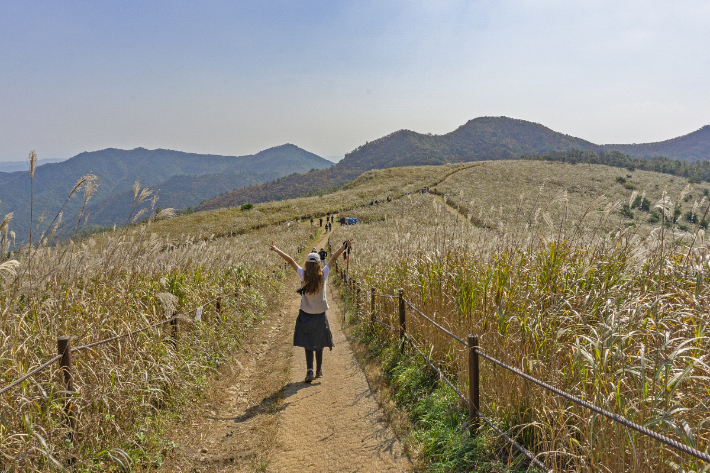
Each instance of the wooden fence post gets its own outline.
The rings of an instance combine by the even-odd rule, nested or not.
[[[170,322],[171,330],[171,335],[173,339],[173,343],[175,347],[177,346],[176,339],[177,341],[178,331],[178,322],[177,318],[175,318],[177,314],[177,310],[174,310],[172,314],[173,318]]]
[[[371,330],[374,330],[375,320],[376,297],[375,292],[375,287],[371,287],[371,305],[370,322]]]
[[[478,345],[478,336],[469,334],[468,338],[469,364],[468,370],[469,380],[469,417],[470,433],[472,434],[478,429],[480,422],[477,413],[480,409],[479,398],[479,359],[477,351]]]
[[[403,289],[399,289],[399,314],[400,330],[400,334],[401,352],[404,353],[405,341],[406,326],[405,311],[405,304],[403,294]]]
[[[360,306],[360,293],[361,291],[359,285],[357,285],[356,294],[356,313],[358,317],[359,319],[361,315]]]
[[[70,338],[67,336],[61,336],[57,338],[58,354],[62,355],[60,362],[60,371],[63,375],[66,386],[66,399],[64,407],[64,413],[70,427],[69,440],[73,443],[75,439],[76,421],[75,409],[71,397],[74,391],[73,384]]]

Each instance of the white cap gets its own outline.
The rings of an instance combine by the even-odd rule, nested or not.
[[[306,262],[320,262],[320,256],[315,251],[310,253],[306,256]]]

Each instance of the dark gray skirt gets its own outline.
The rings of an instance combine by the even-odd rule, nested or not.
[[[293,345],[305,348],[306,350],[317,351],[321,350],[326,347],[333,348],[334,344],[332,339],[332,335],[325,312],[317,314],[312,314],[299,310],[294,332],[294,340]]]

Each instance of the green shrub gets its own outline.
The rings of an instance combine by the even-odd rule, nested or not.
[[[242,204],[240,208],[242,211],[249,210],[253,208],[253,204],[251,203],[244,203],[246,204]]]
[[[643,198],[641,203],[640,205],[640,209],[643,211],[649,212],[650,211],[651,203],[648,199],[644,198]]]
[[[620,176],[616,178],[616,182],[621,183],[619,184],[624,184],[626,183],[626,179],[624,177]]]
[[[660,222],[661,219],[660,216],[657,212],[652,212],[648,219],[648,223],[654,224]]]
[[[621,211],[620,209],[620,214],[624,217],[630,219],[634,219],[634,215],[630,208],[628,204],[623,204]]]
[[[684,215],[685,220],[693,224],[698,223],[698,216],[691,211],[687,211]]]
[[[623,182],[623,187],[630,190],[636,190],[637,188],[638,187],[634,184],[629,182],[625,182],[624,184]]]

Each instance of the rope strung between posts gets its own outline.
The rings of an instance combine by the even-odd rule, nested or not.
[[[524,447],[520,445],[503,431],[497,427],[486,417],[476,410],[476,415],[482,420],[490,427],[514,446],[517,450],[523,454],[536,466],[546,472],[550,472],[553,471],[549,469],[543,464],[529,451]]]
[[[409,307],[436,327],[465,346],[467,346],[467,342],[466,342],[437,323],[433,320],[425,315],[414,306],[413,306],[409,300],[405,301],[409,306]]]
[[[142,332],[158,326],[163,325],[172,321],[178,319],[179,316],[174,316],[170,318],[165,320],[140,329],[134,330],[134,331],[115,336],[111,338],[102,340],[85,345],[73,348],[69,351],[74,352],[87,349],[96,346],[104,344]]]
[[[635,423],[623,417],[598,407],[539,380],[484,353],[476,348],[476,352],[484,358],[512,372],[517,375],[592,411],[625,426],[661,442],[673,448],[706,462],[710,463],[710,458],[709,454],[688,446],[678,441],[657,433],[645,427]],[[514,444],[517,449],[523,453],[537,466],[546,471],[550,471],[529,452],[496,427],[477,410],[476,415],[509,441]],[[421,351],[414,343],[411,337],[405,332],[405,337],[422,357],[457,394],[462,399],[468,403],[468,399],[460,393],[442,373]],[[407,304],[413,311],[462,344],[468,346],[466,342],[449,331],[424,314],[412,304],[410,300],[406,300]],[[375,296],[397,299],[397,297],[383,294],[375,294]],[[391,328],[391,326],[384,324],[375,318],[375,321]]]
[[[388,298],[393,299],[398,299],[398,297],[397,296],[393,296],[384,294],[375,294],[376,297]]]
[[[78,347],[71,348],[70,352],[74,352],[87,349],[136,334],[167,323],[171,322],[180,318],[180,314],[148,326],[126,333]],[[54,357],[12,383],[0,389],[0,394],[2,394],[21,383],[35,374],[41,371],[60,359],[63,355],[59,354]],[[198,308],[216,301],[221,297],[227,297],[238,294],[238,290],[208,301],[197,307],[185,313],[189,314],[196,311]]]
[[[38,372],[44,369],[53,363],[59,360],[63,355],[59,354],[54,357],[38,367],[34,369],[28,373],[24,376],[13,382],[0,390],[0,394],[5,392],[29,378]]]
[[[79,351],[114,341],[118,339],[127,337],[150,329],[176,320],[180,319],[180,314],[148,326],[134,331],[115,336],[111,338],[102,340],[85,345],[70,349],[72,352]],[[208,305],[216,301],[221,297],[229,297],[238,294],[238,290],[234,292],[219,296],[201,304],[201,305],[186,312],[188,314],[195,312],[201,307]]]
[[[667,445],[706,462],[710,462],[710,455],[665,436],[657,433],[649,429],[611,412],[605,410],[543,382],[480,351],[476,350],[479,355],[488,360],[502,367],[527,380],[561,396],[570,401],[580,405],[627,427],[637,431],[655,439]]]
[[[386,323],[379,320],[380,319],[375,318],[374,320],[375,322],[380,324],[390,329],[392,329],[392,326]]]
[[[545,472],[548,473],[552,471],[543,464],[528,450],[519,444],[507,434],[497,427],[486,417],[476,409],[476,416],[483,420],[486,424],[507,441],[517,450],[529,459],[531,463]],[[422,358],[456,394],[462,401],[469,405],[469,399],[461,393],[439,368],[435,366],[427,356],[423,353],[409,334],[405,332],[404,336],[410,344]],[[414,307],[410,300],[405,301],[409,307],[432,324],[444,332],[467,347],[469,344],[441,326]],[[375,293],[375,297],[382,297],[394,299],[398,299],[398,297]],[[373,317],[371,320],[392,329],[391,326]]]
[[[480,418],[495,431],[510,443],[520,452],[524,455],[536,466],[546,472],[551,472],[547,467],[538,460],[535,457],[532,453],[518,443],[504,432],[497,427],[486,417],[478,411],[476,411],[476,415]],[[469,401],[449,380],[428,358],[416,345],[411,337],[407,334],[404,334],[410,344],[425,361],[428,365],[438,373],[441,379],[445,381],[464,402],[468,405]]]
[[[440,378],[446,382],[462,400],[468,404],[468,400],[449,380],[428,358],[416,345],[413,339],[408,335],[410,334],[404,333],[405,337],[409,342],[412,347],[418,352],[431,368],[435,370],[439,374]]]

